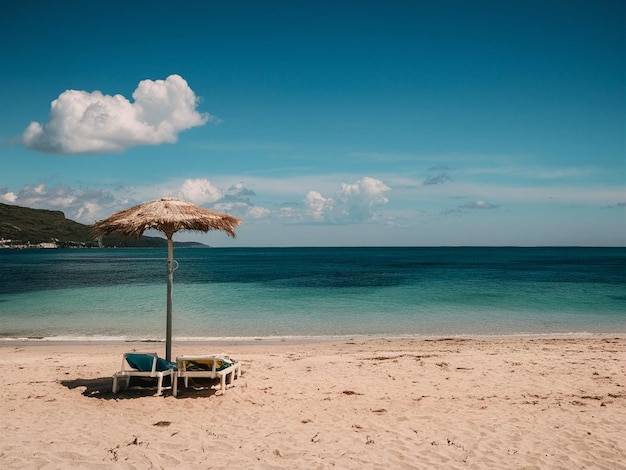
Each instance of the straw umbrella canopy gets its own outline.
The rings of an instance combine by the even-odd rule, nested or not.
[[[227,214],[211,211],[182,200],[174,198],[161,198],[114,213],[104,220],[96,222],[92,228],[94,234],[99,236],[117,233],[130,237],[139,238],[147,229],[156,229],[166,234],[168,246],[168,254],[167,271],[168,275],[167,298],[166,355],[166,360],[171,361],[172,319],[173,253],[173,234],[180,230],[207,232],[215,230],[223,231],[235,239],[236,235],[234,229],[241,223],[239,219]]]

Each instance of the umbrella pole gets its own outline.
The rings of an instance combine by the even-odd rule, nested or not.
[[[166,332],[166,360],[171,362],[172,323],[172,303],[173,281],[173,242],[172,235],[168,235],[168,258],[167,269],[168,273],[167,294],[167,309]]]

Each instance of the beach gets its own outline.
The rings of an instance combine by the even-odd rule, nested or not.
[[[244,373],[222,394],[217,380],[200,389],[183,387],[176,399],[169,389],[154,397],[154,389],[128,390],[115,395],[111,393],[112,374],[119,370],[123,352],[164,352],[162,342],[0,340],[0,369],[2,376],[0,468],[177,468],[342,469],[375,468],[408,469],[450,468],[573,469],[626,469],[626,335],[612,335],[446,338],[329,338],[321,339],[267,338],[173,343],[173,354],[227,354],[241,362]]]

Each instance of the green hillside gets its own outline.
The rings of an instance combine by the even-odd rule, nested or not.
[[[52,243],[59,247],[97,247],[98,243],[91,233],[89,226],[67,219],[63,212],[29,208],[4,204],[0,203],[0,247],[26,247],[46,243]],[[102,245],[108,247],[167,247],[167,242],[164,238],[144,236],[138,239],[112,235],[102,238]],[[185,243],[175,242],[176,246],[205,246],[199,243]]]

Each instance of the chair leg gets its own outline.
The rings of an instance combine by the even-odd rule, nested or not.
[[[173,373],[175,374],[172,377],[172,382],[173,380],[172,387],[172,393],[175,398],[177,396],[178,386],[178,377],[177,373]]]
[[[157,391],[156,395],[160,395],[159,396],[162,394],[162,390],[163,374],[161,373],[159,373],[157,377],[158,377],[157,387]]]
[[[130,376],[124,375],[117,375],[117,374],[113,376],[112,392],[116,394],[122,389],[124,388],[128,388],[130,379]]]
[[[226,374],[222,375],[221,374],[220,380],[221,378],[221,390],[224,391],[226,390]]]

